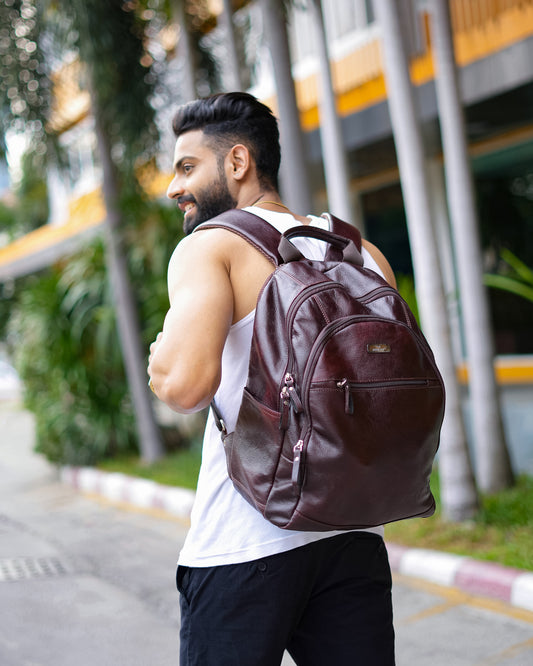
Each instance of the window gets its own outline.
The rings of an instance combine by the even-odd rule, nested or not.
[[[352,32],[365,29],[374,19],[370,0],[328,0],[323,3],[326,26],[329,38],[332,40],[338,39]]]
[[[363,31],[374,21],[374,15],[371,0],[324,0],[322,4],[323,8],[325,26],[330,45],[341,40],[346,36]],[[301,1],[296,4],[291,17],[290,32],[291,47],[294,63],[300,63],[307,58],[317,55],[313,37],[315,28],[309,2]]]

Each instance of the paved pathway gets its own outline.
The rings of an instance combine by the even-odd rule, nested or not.
[[[187,530],[183,521],[163,509],[165,500],[160,494],[157,506],[132,507],[119,492],[120,505],[101,494],[88,497],[61,481],[58,473],[32,452],[33,422],[29,414],[7,409],[0,404],[0,615],[0,665],[7,666],[177,666],[179,614],[173,578],[177,554]],[[457,574],[463,565],[434,555],[391,549],[391,561],[395,560],[394,604],[398,666],[531,666],[533,662],[533,612],[498,599],[496,594],[482,596],[461,589]],[[442,585],[427,579],[437,573],[440,560]],[[294,663],[286,656],[284,666]],[[421,577],[413,576],[419,567]],[[429,556],[436,558],[430,567]]]

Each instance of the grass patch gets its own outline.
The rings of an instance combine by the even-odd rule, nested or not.
[[[118,472],[129,475],[149,479],[161,484],[182,487],[195,490],[201,461],[201,452],[198,446],[190,449],[185,449],[170,453],[160,460],[148,465],[144,463],[136,456],[124,456],[106,460],[99,463],[97,468],[111,472]]]
[[[481,508],[477,516],[471,521],[463,523],[451,523],[443,520],[439,509],[438,492],[438,478],[435,473],[431,484],[437,499],[437,512],[433,517],[407,520],[392,524],[386,526],[386,537],[389,541],[411,547],[433,549],[500,563],[504,565],[522,569],[533,570],[533,491],[533,477],[521,476],[514,487],[496,494],[481,498]]]

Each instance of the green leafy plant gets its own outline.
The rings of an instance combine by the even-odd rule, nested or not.
[[[95,243],[63,267],[57,266],[44,274],[26,279],[9,326],[10,338],[17,341],[14,353],[15,363],[25,386],[25,405],[36,415],[37,431],[37,449],[54,462],[77,464],[91,464],[102,457],[118,450],[133,449],[132,412],[126,389],[115,330],[113,311],[107,295],[101,243]]]
[[[408,304],[416,319],[419,323],[419,315],[413,275],[397,274],[396,277],[398,290],[400,294],[407,303]]]
[[[489,287],[509,292],[533,302],[533,270],[527,266],[507,248],[503,248],[500,255],[503,262],[504,262],[498,274],[489,273],[484,275],[484,283]]]
[[[105,269],[104,246],[101,240],[96,240],[81,251],[40,274],[28,277],[17,283],[16,298],[11,305],[8,332],[13,358],[24,385],[26,406],[37,416],[37,449],[54,462],[78,465],[92,464],[117,454],[137,451],[133,409],[129,397],[116,328],[115,314]],[[181,224],[176,209],[130,195],[123,205],[130,222],[126,231],[129,247],[128,260],[133,288],[138,300],[143,327],[142,334],[147,357],[149,344],[161,328],[168,306],[166,271],[170,255],[181,236]]]

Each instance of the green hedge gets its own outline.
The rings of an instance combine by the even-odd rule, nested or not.
[[[15,296],[10,302],[7,338],[15,364],[24,384],[26,406],[37,416],[37,449],[52,461],[64,464],[92,464],[117,453],[137,450],[134,413],[128,392],[118,339],[112,298],[106,274],[103,242],[99,238],[76,254],[41,273],[17,281]],[[142,324],[142,337],[147,356],[150,343],[161,328],[168,305],[166,275],[169,258],[181,235],[182,221],[175,208],[156,203],[148,203],[134,197],[123,203],[123,211],[129,223],[124,232],[128,254],[128,264]]]

